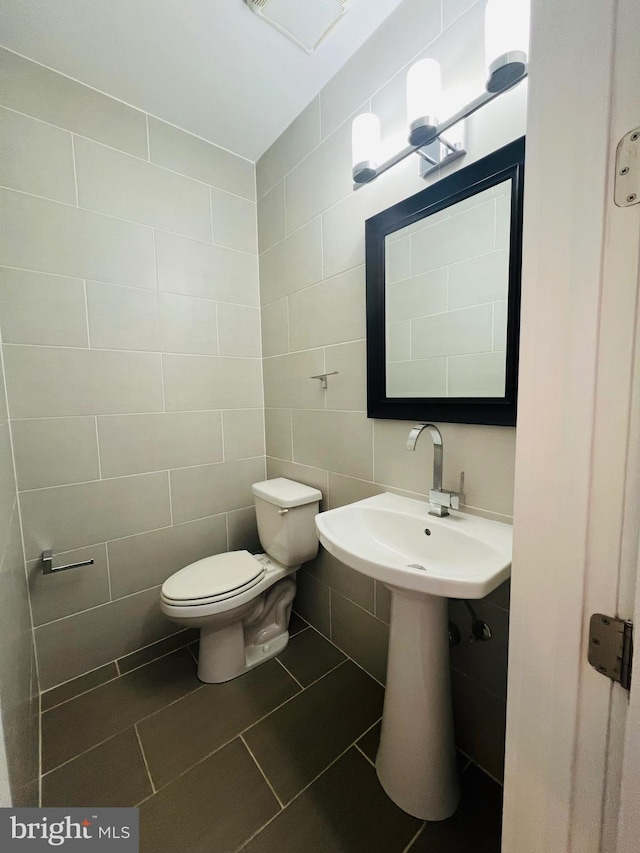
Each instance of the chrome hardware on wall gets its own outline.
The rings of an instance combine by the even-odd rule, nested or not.
[[[321,383],[321,389],[326,390],[328,386],[327,383],[327,377],[329,376],[336,375],[340,372],[336,371],[332,371],[334,372],[326,373],[312,376],[309,378],[315,379],[319,379]]]
[[[87,560],[72,564],[60,566],[53,566],[53,554],[52,550],[46,550],[42,552],[43,574],[49,574],[94,564],[94,560],[92,559]]]

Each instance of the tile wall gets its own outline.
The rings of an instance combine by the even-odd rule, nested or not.
[[[15,476],[9,423],[6,402],[4,368],[0,356],[0,711],[0,806],[34,806],[38,804],[39,757],[39,693],[35,653],[34,635],[30,609]]]
[[[386,322],[387,385],[389,397],[499,397],[505,394],[505,361],[509,264],[510,188],[512,182],[507,181],[386,237]]]
[[[413,455],[404,450],[409,422],[366,419],[364,264],[364,222],[366,218],[425,187],[413,157],[384,175],[374,184],[352,192],[350,126],[353,114],[372,109],[382,120],[384,144],[393,152],[404,145],[404,84],[407,64],[426,55],[441,61],[444,87],[457,105],[482,90],[484,83],[483,28],[484,0],[405,0],[260,159],[257,165],[258,209],[268,476],[289,476],[322,489],[326,509],[390,489],[424,497],[431,485],[432,451],[428,436],[420,440]],[[495,633],[492,643],[468,645],[469,620],[457,605],[451,609],[466,642],[453,653],[453,678],[459,746],[493,776],[502,778],[508,621],[508,590],[502,589],[477,606]],[[388,640],[389,600],[386,589],[323,553],[299,574],[298,611],[377,679],[384,681]],[[444,487],[456,488],[460,471],[466,471],[467,504],[474,510],[510,522],[512,513],[515,429],[444,424]],[[468,155],[455,168],[469,164],[525,133],[526,88],[522,86],[487,107],[469,122]],[[324,392],[310,375],[338,370]]]
[[[251,484],[265,477],[263,403],[254,164],[5,50],[0,59],[0,322],[30,596],[41,688],[46,690],[177,632],[159,610],[159,585],[178,568],[209,554],[257,545]],[[6,489],[0,500],[1,533],[12,572],[23,557],[15,490]],[[93,559],[93,566],[44,578],[39,554],[51,547],[59,563]],[[6,414],[0,426],[9,466],[9,444]],[[22,566],[22,590],[15,589],[15,599],[28,602]],[[30,656],[20,670],[28,682]]]

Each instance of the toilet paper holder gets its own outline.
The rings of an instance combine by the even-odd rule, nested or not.
[[[53,566],[53,554],[52,550],[43,550],[41,557],[43,565],[43,573],[45,575],[62,571],[94,564],[94,559],[90,559],[71,564],[60,566]]]

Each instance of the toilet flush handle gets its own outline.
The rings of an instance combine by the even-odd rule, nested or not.
[[[286,508],[282,508],[278,510],[278,514],[280,515],[284,515],[288,513],[290,509]]]

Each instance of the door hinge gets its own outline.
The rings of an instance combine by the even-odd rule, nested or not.
[[[617,147],[615,168],[614,201],[617,207],[628,207],[640,203],[640,126],[626,134],[620,141]]]
[[[633,624],[628,620],[624,620],[597,613],[590,617],[588,661],[597,671],[629,690],[631,682],[633,649]]]

